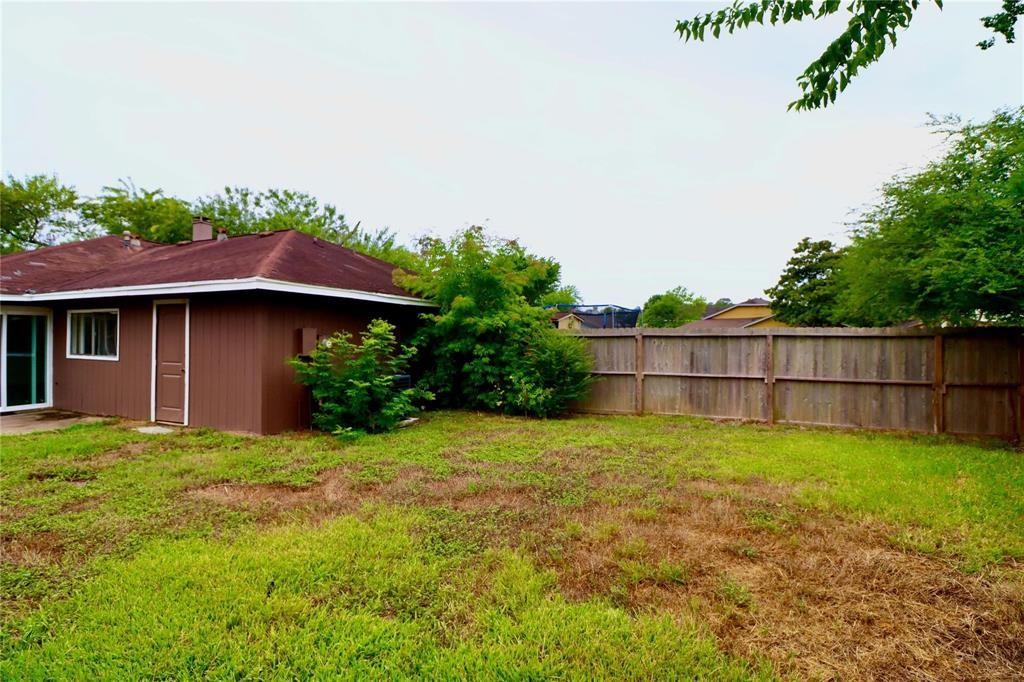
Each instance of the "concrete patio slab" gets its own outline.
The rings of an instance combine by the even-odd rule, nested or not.
[[[101,417],[92,416],[59,410],[46,409],[0,415],[0,435],[12,435],[55,430],[64,428],[81,423],[89,423],[101,421]]]

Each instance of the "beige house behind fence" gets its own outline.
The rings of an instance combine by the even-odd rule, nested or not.
[[[702,319],[682,325],[678,329],[691,330],[707,329],[787,327],[790,326],[776,319],[770,307],[770,301],[760,298],[754,298],[719,309],[709,306]]]

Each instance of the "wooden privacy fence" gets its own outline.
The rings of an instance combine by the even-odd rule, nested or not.
[[[588,400],[577,407],[581,412],[694,415],[785,423],[980,435],[1020,440],[1024,421],[1024,346],[1021,329],[950,329],[934,330],[891,328],[774,328],[685,331],[673,329],[627,329],[583,330],[575,333],[587,339],[595,361],[594,374],[599,375]]]

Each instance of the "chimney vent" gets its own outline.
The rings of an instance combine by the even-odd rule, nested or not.
[[[193,217],[192,228],[192,242],[213,240],[213,228],[208,218],[201,216]]]
[[[130,242],[132,237],[131,232],[125,229],[122,236],[122,242],[124,247],[127,248],[130,246]]]

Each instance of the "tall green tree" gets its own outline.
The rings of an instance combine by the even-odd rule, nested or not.
[[[203,215],[211,219],[214,225],[236,235],[284,229],[294,229],[387,261],[407,270],[415,270],[420,262],[416,253],[398,242],[395,234],[388,229],[366,230],[360,224],[348,225],[343,214],[330,204],[324,203],[305,192],[273,189],[259,192],[242,187],[226,187],[222,193],[203,197],[192,203],[167,194],[161,189],[139,188],[129,179],[104,187],[96,197],[81,200],[73,187],[61,185],[54,176],[34,176],[19,180],[10,176],[1,184],[2,247],[5,252],[85,238],[105,233],[119,235],[127,231],[153,242],[173,243],[191,238],[192,215]]]
[[[789,104],[789,108],[799,110],[822,108],[835,101],[836,97],[862,70],[880,59],[888,47],[895,47],[899,32],[908,28],[914,15],[920,8],[923,0],[852,0],[847,4],[838,0],[758,0],[750,3],[735,0],[732,5],[720,10],[699,14],[692,19],[677,22],[676,31],[685,40],[704,41],[708,36],[719,38],[723,30],[730,34],[753,24],[763,25],[766,21],[772,25],[804,20],[818,20],[844,11],[849,15],[846,27],[803,72],[797,79],[802,95]],[[1024,13],[1024,0],[1003,0],[1001,11],[984,18],[981,23],[994,34],[977,44],[984,50],[995,45],[995,36],[1002,36],[1008,44],[1015,41],[1015,23]],[[941,9],[943,0],[934,0],[935,5]]]
[[[646,327],[676,327],[698,319],[702,316],[708,304],[708,300],[680,286],[667,292],[651,296],[644,305],[642,313],[642,325]]]
[[[83,220],[109,234],[119,235],[126,230],[145,239],[158,242],[171,243],[191,238],[191,211],[188,203],[176,197],[166,196],[161,189],[149,190],[137,187],[131,179],[120,180],[118,184],[104,187],[99,195],[84,202],[80,207]]]
[[[551,327],[548,313],[537,304],[558,286],[559,265],[551,259],[532,255],[516,242],[488,237],[481,228],[473,227],[447,240],[428,238],[421,240],[422,267],[418,272],[401,274],[396,281],[407,289],[439,304],[438,312],[424,316],[425,322],[414,341],[420,352],[423,387],[433,393],[442,405],[546,417],[564,412],[572,402],[584,396],[590,383],[590,357],[581,339],[563,334]]]
[[[837,273],[843,251],[828,240],[813,241],[806,237],[798,243],[777,284],[765,292],[772,300],[772,309],[777,319],[792,326],[830,326],[838,323],[837,302],[838,294]]]
[[[221,193],[202,197],[192,204],[194,214],[207,216],[217,228],[223,228],[230,234],[244,234],[286,229],[294,229],[387,261],[408,269],[415,269],[419,262],[413,251],[399,244],[394,233],[385,228],[372,231],[362,229],[360,222],[351,227],[346,221],[344,214],[331,204],[324,202],[305,192],[285,189],[274,189],[255,191],[245,187],[228,187]]]
[[[5,254],[55,244],[92,235],[89,228],[81,222],[78,212],[79,198],[75,189],[61,183],[56,176],[36,175],[20,179],[10,175],[0,183],[0,251]]]
[[[562,285],[540,297],[539,305],[544,306],[569,305],[573,305],[582,303],[582,297],[577,287],[573,285]]]
[[[193,210],[199,215],[208,216],[216,226],[224,228],[229,234],[243,234],[286,229],[300,229],[307,233],[330,242],[341,244],[350,239],[355,230],[346,223],[345,216],[334,206],[320,201],[308,193],[291,190],[271,189],[264,191],[254,191],[245,187],[229,187],[224,188],[223,192],[200,198],[193,203]]]
[[[954,118],[932,121],[938,132],[948,136],[944,154],[918,172],[895,178],[883,186],[881,201],[863,213],[839,270],[839,314],[845,321],[872,324],[888,324],[916,318],[931,324],[947,323],[956,325],[1024,323],[1024,107],[996,112],[992,119],[982,124],[965,124]]]

